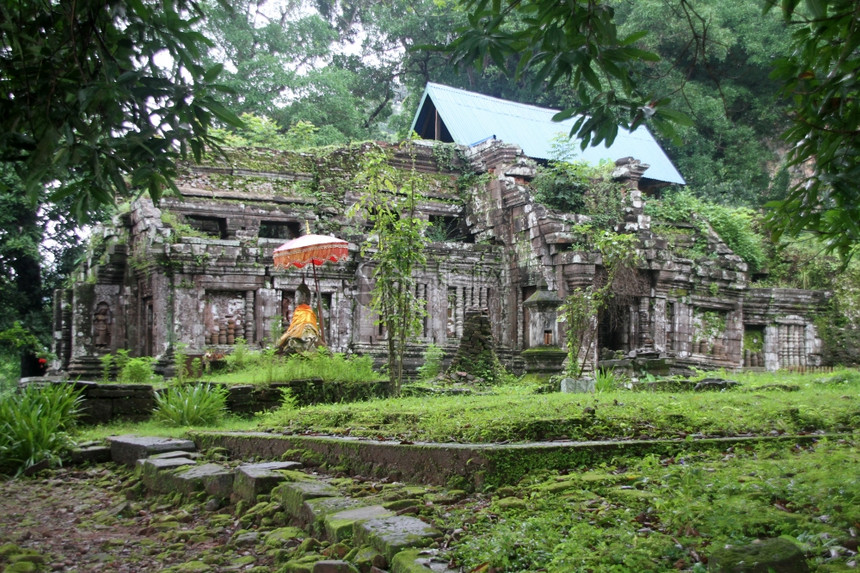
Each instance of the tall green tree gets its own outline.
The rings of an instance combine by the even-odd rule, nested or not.
[[[146,0],[131,2],[10,0],[0,6],[0,160],[15,168],[34,200],[44,184],[56,185],[51,198],[72,197],[74,213],[82,219],[99,205],[109,203],[132,190],[147,190],[156,201],[176,173],[176,160],[185,157],[189,150],[197,156],[209,141],[208,128],[213,121],[237,122],[235,116],[218,103],[216,79],[221,66],[205,68],[200,65],[205,37],[193,29],[202,14],[194,0]]]
[[[747,0],[612,0],[620,27],[627,35],[643,29],[650,32],[639,41],[643,47],[660,55],[661,60],[640,67],[642,78],[654,92],[671,96],[673,108],[686,113],[693,121],[691,125],[679,128],[679,143],[663,137],[662,143],[695,193],[710,200],[736,205],[758,206],[785,193],[785,184],[772,185],[772,174],[778,170],[783,143],[773,134],[787,127],[786,106],[776,100],[779,83],[769,77],[774,58],[789,53],[789,39],[785,24],[777,13],[761,14],[761,5]]]
[[[807,229],[820,235],[846,260],[855,252],[860,238],[860,196],[857,192],[860,112],[857,70],[860,66],[860,5],[852,0],[783,0],[780,4],[784,21],[794,31],[787,51],[766,41],[778,37],[776,21],[770,14],[778,1],[764,0],[754,15],[742,4],[726,2],[721,25],[715,25],[720,3],[697,0],[665,0],[674,7],[687,27],[673,32],[661,23],[634,22],[629,29],[620,27],[614,5],[626,5],[602,0],[462,0],[469,13],[469,24],[449,46],[460,62],[482,66],[490,60],[504,70],[507,58],[517,56],[516,78],[528,73],[536,84],[551,88],[561,85],[569,92],[570,101],[558,119],[586,113],[573,129],[584,145],[613,141],[619,126],[630,128],[646,123],[664,136],[678,141],[676,127],[689,128],[694,123],[670,105],[671,97],[679,98],[651,77],[662,70],[659,56],[644,41],[651,27],[663,32],[658,41],[678,44],[673,51],[683,56],[678,63],[706,64],[689,68],[690,78],[737,74],[730,90],[726,89],[708,105],[704,83],[695,97],[707,105],[690,106],[694,116],[715,107],[727,118],[749,101],[750,80],[774,58],[774,75],[792,124],[782,132],[771,111],[763,108],[750,116],[765,126],[775,123],[789,145],[789,166],[808,169],[799,184],[793,186],[784,200],[775,203],[771,221],[778,233],[797,234]],[[749,117],[739,120],[738,137],[721,151],[713,150],[705,154],[713,158],[734,155],[726,166],[760,152],[750,149]],[[742,28],[747,39],[741,58],[730,32]],[[724,129],[705,136],[705,141],[733,131]],[[755,24],[764,26],[757,44]],[[718,169],[716,177],[731,175]],[[746,183],[762,185],[755,177]],[[722,82],[713,89],[729,87]]]
[[[377,148],[365,154],[356,182],[364,191],[351,213],[362,216],[371,225],[369,241],[364,244],[362,254],[368,258],[373,266],[373,282],[371,306],[378,314],[378,323],[383,325],[386,331],[388,350],[388,373],[395,392],[399,394],[404,372],[403,364],[406,347],[420,332],[422,320],[426,313],[426,301],[417,297],[414,272],[426,264],[425,247],[428,241],[423,233],[427,223],[416,215],[417,205],[425,190],[425,183],[413,164],[407,172],[390,165],[390,156],[385,150]],[[413,142],[407,141],[402,145],[414,155]]]
[[[74,1],[9,0],[0,4],[0,192],[2,227],[0,246],[4,317],[18,317],[27,330],[41,335],[46,330],[47,270],[52,268],[42,257],[41,244],[60,225],[81,223],[96,217],[103,206],[113,204],[116,198],[146,191],[156,202],[165,189],[176,189],[172,181],[178,160],[190,154],[199,155],[211,140],[208,129],[215,122],[238,123],[238,119],[218,102],[219,85],[215,83],[221,66],[206,68],[200,64],[206,39],[194,29],[202,14],[194,0]]]
[[[845,262],[857,254],[860,243],[860,94],[860,4],[853,0],[808,0],[801,6],[798,0],[786,0],[781,3],[782,15],[792,30],[790,54],[776,61],[773,76],[782,83],[782,95],[789,101],[791,126],[782,134],[789,147],[788,163],[802,174],[784,200],[773,203],[770,220],[778,235],[785,233],[794,237],[808,230],[817,234],[832,252],[837,252]],[[772,10],[776,4],[775,0],[766,0],[767,9]]]
[[[297,85],[307,71],[326,65],[331,59],[333,45],[338,39],[337,31],[315,12],[306,10],[306,3],[299,0],[241,0],[225,3],[214,0],[208,0],[202,5],[206,18],[201,23],[201,29],[212,43],[205,56],[210,65],[224,64],[221,81],[232,89],[226,100],[231,109],[239,113],[252,113],[268,117],[283,124],[282,110],[295,98]]]

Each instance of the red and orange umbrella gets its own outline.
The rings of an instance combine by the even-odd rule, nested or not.
[[[273,254],[275,267],[286,269],[290,267],[302,268],[309,264],[312,266],[316,285],[318,309],[318,318],[320,325],[320,336],[324,344],[324,328],[319,283],[316,273],[316,267],[328,262],[336,263],[348,256],[348,242],[331,236],[308,234],[286,242],[275,250]]]

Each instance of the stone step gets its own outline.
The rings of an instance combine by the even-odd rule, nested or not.
[[[269,505],[280,505],[294,524],[299,523],[303,528],[281,527],[258,539],[273,547],[296,543],[302,538],[313,542],[312,536],[324,537],[333,544],[357,548],[344,558],[345,553],[308,554],[284,565],[283,571],[305,571],[309,573],[354,573],[362,571],[387,571],[391,573],[455,573],[447,568],[447,559],[436,557],[437,550],[423,550],[442,535],[435,528],[415,517],[396,515],[397,504],[412,504],[419,500],[410,491],[381,505],[368,499],[343,496],[338,489],[321,478],[298,472],[303,467],[300,462],[280,461],[243,464],[234,469],[223,465],[204,461],[201,454],[188,450],[188,444],[181,440],[135,436],[122,436],[111,441],[111,451],[117,448],[116,458],[124,463],[133,456],[142,456],[135,460],[143,486],[156,493],[179,492],[187,496],[203,491],[215,498],[244,500],[250,503],[270,500]],[[255,539],[262,534],[254,531]]]
[[[369,545],[375,548],[391,562],[395,555],[403,550],[429,546],[436,538],[442,536],[440,532],[420,519],[408,516],[398,516],[394,515],[357,522],[354,529],[354,544],[359,545]]]
[[[190,468],[174,475],[173,482],[177,485],[176,489],[188,496],[196,492],[204,491],[211,496],[222,500],[229,499],[233,491],[235,474],[232,470],[218,464],[210,463],[205,463]]]
[[[304,503],[311,499],[326,497],[340,497],[340,492],[334,487],[321,481],[309,481],[305,482],[292,482],[280,484],[271,494],[280,501],[288,514],[298,519],[302,515]]]
[[[196,446],[192,440],[160,437],[129,435],[108,437],[110,443],[111,457],[114,462],[131,466],[135,466],[138,460],[162,453],[179,451],[190,452],[196,451]]]
[[[137,460],[137,466],[141,480],[145,487],[150,490],[159,493],[168,493],[176,490],[176,486],[174,470],[188,466],[193,466],[198,463],[194,460],[189,458],[179,457],[169,457],[167,458],[146,458]]]
[[[371,505],[346,510],[326,515],[323,519],[325,535],[330,541],[335,542],[351,539],[354,535],[355,527],[364,522],[373,519],[392,517],[395,515],[392,511],[386,509],[380,505]]]
[[[249,464],[243,464],[236,469],[233,485],[233,492],[238,498],[251,502],[256,501],[258,495],[267,495],[282,482],[289,479],[281,470],[300,470],[303,466],[300,462],[288,461],[281,462],[280,461]]]

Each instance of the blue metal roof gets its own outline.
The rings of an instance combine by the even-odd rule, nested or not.
[[[537,159],[551,159],[551,143],[559,133],[567,135],[578,118],[574,117],[561,122],[551,121],[557,110],[512,102],[434,83],[428,83],[412,124],[412,130],[418,131],[419,121],[427,122],[428,98],[432,103],[454,143],[470,146],[494,137],[505,142],[519,145],[527,156]],[[685,184],[684,179],[647,128],[641,126],[632,132],[621,128],[612,146],[602,144],[581,150],[576,144],[577,158],[595,165],[605,159],[614,161],[623,157],[632,157],[650,166],[643,177],[670,183]]]

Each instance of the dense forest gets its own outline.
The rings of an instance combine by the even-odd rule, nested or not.
[[[763,283],[837,290],[843,310],[851,307],[860,272],[851,261],[860,237],[857,188],[860,112],[856,71],[860,55],[857,7],[849,0],[766,1],[728,0],[617,0],[558,3],[553,1],[411,0],[340,2],[333,0],[184,0],[101,3],[93,0],[47,6],[34,0],[16,0],[2,6],[0,67],[0,158],[0,332],[6,377],[17,373],[16,353],[42,354],[50,337],[50,292],[64,281],[83,249],[80,227],[108,216],[114,204],[145,191],[156,200],[171,189],[176,160],[224,145],[261,145],[297,149],[375,139],[404,139],[425,83],[433,81],[507,99],[588,114],[596,120],[580,126],[579,137],[594,142],[612,138],[618,126],[649,125],[688,182],[686,191],[668,191],[667,199],[737,219],[759,245]],[[851,312],[840,312],[840,345],[853,345]]]

